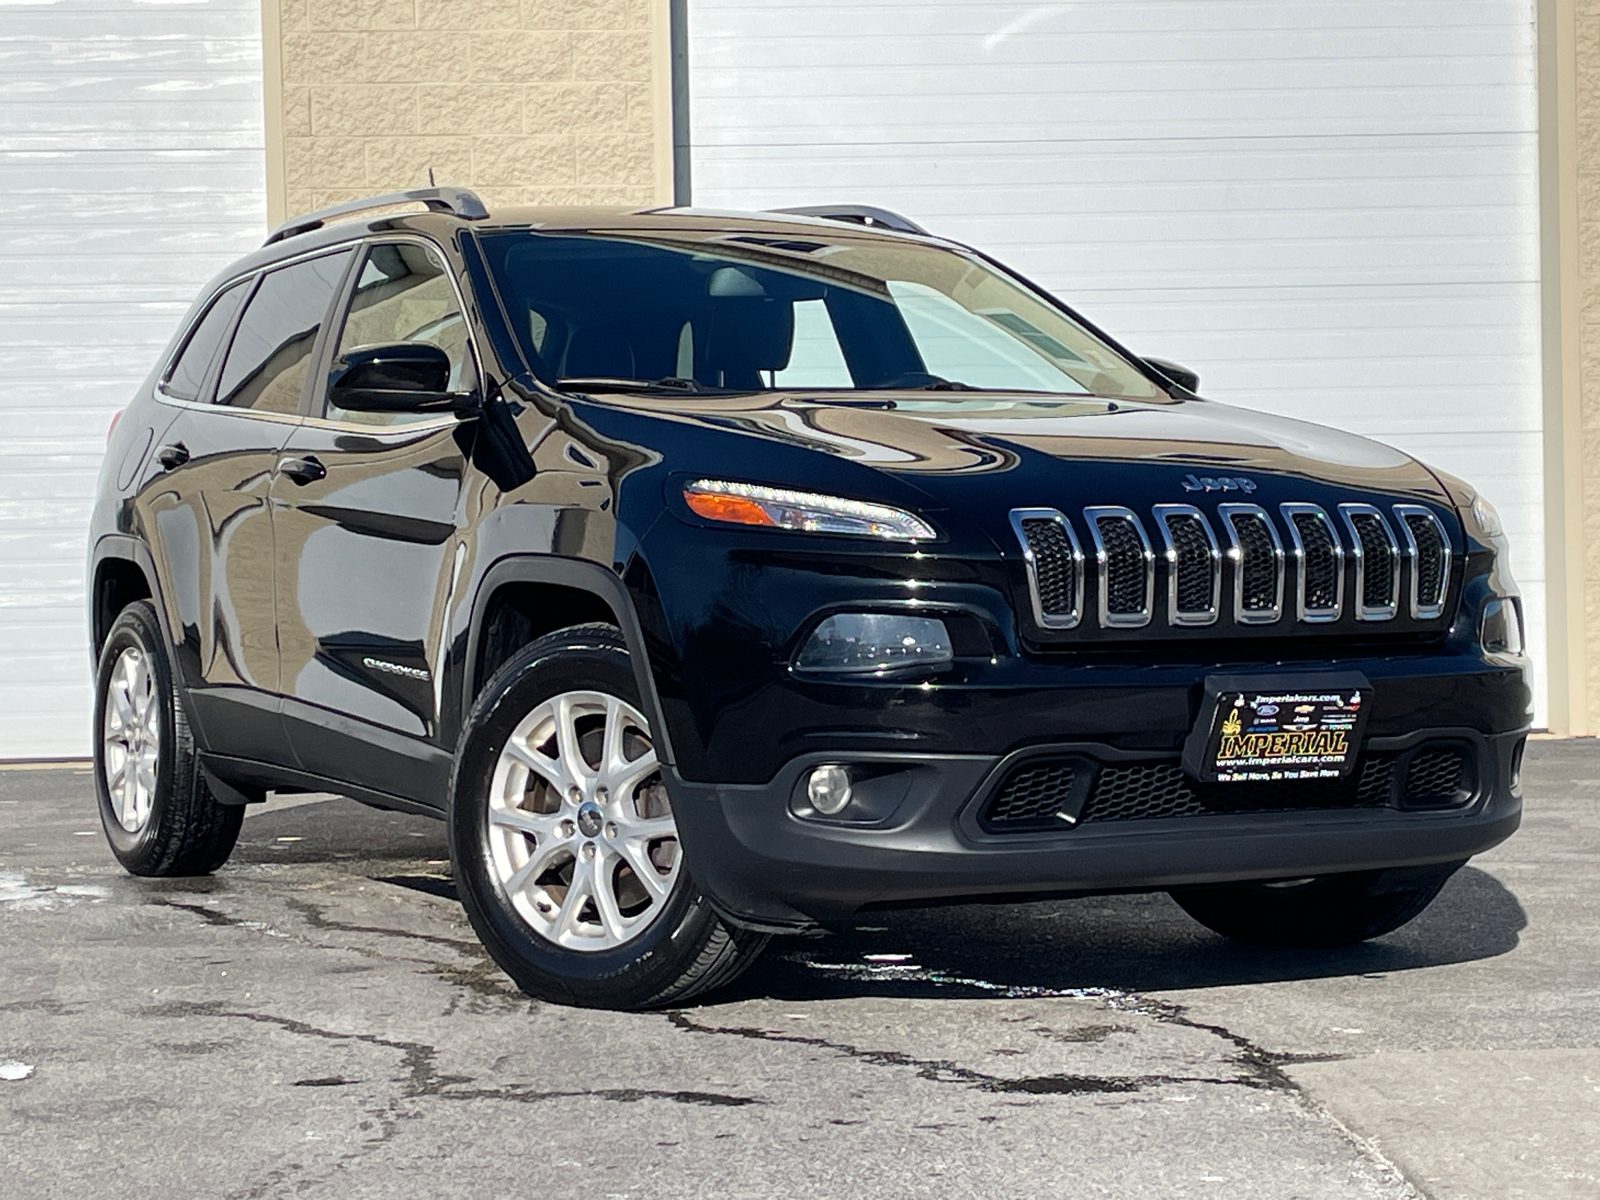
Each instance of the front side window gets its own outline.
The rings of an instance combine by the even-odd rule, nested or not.
[[[352,253],[347,250],[267,272],[247,305],[228,352],[219,381],[216,402],[234,407],[286,414],[298,413],[314,345],[322,322]]]
[[[1134,365],[1049,300],[972,254],[959,249],[829,230],[784,237],[711,231],[652,230],[567,234],[526,231],[485,235],[483,245],[528,357],[543,378],[578,390],[650,386],[676,391],[927,389],[1007,391],[1160,400],[1169,398]]]
[[[236,312],[248,289],[247,282],[240,282],[228,288],[218,296],[195,327],[161,386],[162,392],[176,399],[191,401],[197,400],[213,361]]]
[[[476,374],[468,346],[467,327],[446,267],[434,252],[417,243],[379,244],[370,249],[361,269],[339,337],[335,357],[358,347],[422,341],[444,350],[451,360],[450,391],[467,391],[476,386]],[[328,419],[367,424],[395,424],[439,419],[437,414],[349,412],[329,403],[325,406]]]

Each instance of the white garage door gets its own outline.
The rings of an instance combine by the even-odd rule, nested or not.
[[[85,534],[108,422],[129,399],[205,278],[262,239],[265,223],[259,0],[0,0],[0,665],[0,757],[82,757],[90,751],[90,671],[84,602]]]
[[[689,0],[693,199],[697,206],[755,208],[845,200],[896,208],[936,231],[990,250],[1062,296],[1137,350],[1193,366],[1211,398],[1339,425],[1392,443],[1480,486],[1506,517],[1538,662],[1544,647],[1535,60],[1533,0],[1098,0],[1036,6],[978,0]]]

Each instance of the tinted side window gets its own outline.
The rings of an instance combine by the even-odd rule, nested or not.
[[[220,294],[195,327],[162,384],[162,391],[173,398],[191,401],[197,399],[212,361],[247,290],[247,283],[241,282],[230,287]]]
[[[225,361],[218,388],[217,403],[279,413],[297,413],[313,347],[324,316],[352,252],[346,251],[267,272],[246,308]]]
[[[340,336],[335,356],[357,347],[423,341],[445,350],[451,361],[450,389],[467,391],[477,384],[467,345],[466,325],[445,265],[428,248],[415,243],[374,245],[363,264]],[[352,413],[327,404],[329,419],[376,424],[393,424],[416,420],[437,420],[437,414]]]

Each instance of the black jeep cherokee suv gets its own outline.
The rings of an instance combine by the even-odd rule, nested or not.
[[[525,991],[557,1001],[628,1008],[676,1001],[733,978],[772,934],[841,927],[867,905],[1165,889],[1199,921],[1234,939],[1317,946],[1377,936],[1414,917],[1462,862],[1514,832],[1530,697],[1519,607],[1496,514],[1468,487],[1385,446],[1328,429],[1200,400],[1182,367],[1134,357],[1055,299],[983,255],[883,211],[852,207],[781,214],[579,210],[488,213],[471,192],[434,188],[331,209],[293,221],[208,286],[113,431],[89,542],[99,804],[113,852],[136,874],[205,873],[228,858],[244,806],[275,790],[320,789],[448,820],[457,889],[484,944]]]

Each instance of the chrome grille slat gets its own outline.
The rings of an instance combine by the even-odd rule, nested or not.
[[[1081,620],[1084,585],[1084,554],[1071,524],[1059,510],[1044,508],[1012,509],[1010,516],[1012,527],[1022,547],[1035,621],[1040,627],[1050,629],[1071,629]]]
[[[1337,621],[1342,616],[1344,588],[1344,549],[1333,523],[1324,509],[1310,503],[1285,503],[1279,506],[1291,541],[1295,563],[1296,618],[1307,623],[1325,623]]]
[[[1105,628],[1132,628],[1148,625],[1152,613],[1154,586],[1154,553],[1142,523],[1132,510],[1118,506],[1097,506],[1084,509],[1084,514],[1095,549],[1098,585],[1099,622]]]
[[[1164,542],[1167,567],[1168,624],[1175,626],[1204,626],[1214,624],[1219,617],[1221,584],[1221,554],[1217,539],[1203,513],[1192,505],[1158,505],[1152,510]]]
[[[1234,620],[1242,624],[1271,624],[1281,619],[1284,584],[1284,552],[1276,528],[1264,509],[1254,504],[1224,504],[1218,506],[1218,514],[1230,539],[1229,557],[1233,565]]]
[[[1417,619],[1433,619],[1442,615],[1449,589],[1451,558],[1450,542],[1442,523],[1432,510],[1419,505],[1395,505],[1393,509],[1406,542],[1406,555],[1411,565],[1409,599],[1411,616]]]
[[[1370,504],[1344,503],[1338,506],[1341,517],[1351,536],[1355,567],[1355,602],[1357,619],[1364,621],[1383,621],[1392,619],[1397,614],[1400,576],[1399,547],[1393,531],[1380,509]]]
[[[1156,553],[1163,561],[1160,597],[1169,627],[1209,627],[1223,622],[1223,591],[1230,595],[1230,621],[1243,626],[1271,625],[1283,619],[1287,588],[1293,599],[1293,620],[1305,624],[1332,624],[1351,617],[1367,623],[1395,619],[1405,590],[1411,618],[1426,622],[1446,615],[1454,556],[1449,525],[1434,509],[1418,504],[1341,503],[1327,508],[1308,502],[1280,503],[1274,513],[1251,503],[1218,504],[1213,515],[1191,504],[1156,504],[1150,510],[1161,545],[1155,552],[1146,523],[1129,507],[1107,505],[1082,508],[1083,527],[1054,507],[1012,509],[1009,518],[1024,561],[1033,624],[1048,631],[1079,627],[1089,604],[1095,603],[1101,629],[1132,629],[1148,626],[1157,614]]]

